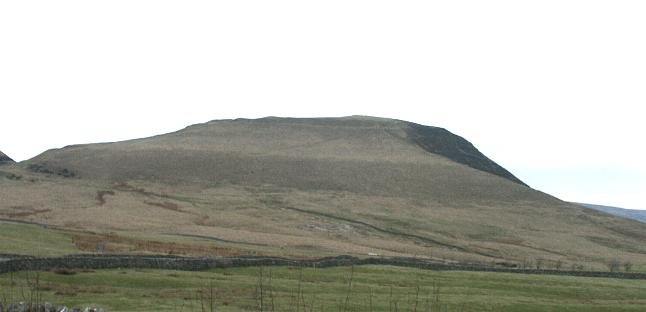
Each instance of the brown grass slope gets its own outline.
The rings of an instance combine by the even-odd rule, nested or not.
[[[506,170],[484,156],[467,141],[441,128],[426,127],[402,121],[367,117],[309,119],[269,118],[254,120],[224,120],[195,125],[174,133],[123,142],[72,146],[47,152],[23,163],[3,167],[4,174],[22,177],[0,179],[0,218],[38,221],[69,229],[146,234],[178,234],[212,238],[214,242],[230,242],[279,253],[416,255],[463,261],[582,263],[599,266],[614,259],[640,264],[646,261],[646,225],[596,212],[564,202],[528,187]]]

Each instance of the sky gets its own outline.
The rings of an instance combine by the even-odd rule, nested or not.
[[[72,144],[124,140],[175,131],[189,125],[216,119],[271,116],[304,117],[367,115],[401,119],[445,128],[468,139],[481,151],[533,187],[565,200],[646,210],[646,150],[643,137],[646,132],[643,109],[646,98],[646,1],[495,1],[334,1],[131,1],[62,1],[0,1],[0,150],[17,160],[29,159],[49,149]]]

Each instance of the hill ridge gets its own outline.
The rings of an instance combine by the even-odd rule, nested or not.
[[[0,165],[10,163],[14,163],[14,160],[9,157],[1,151],[0,152]]]
[[[646,223],[646,211],[642,210],[630,209],[604,205],[600,205],[585,203],[574,203],[585,207],[599,211],[605,212],[619,217],[635,220]]]

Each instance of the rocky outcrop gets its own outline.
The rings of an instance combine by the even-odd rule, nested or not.
[[[14,160],[9,157],[5,154],[0,151],[0,165],[12,163],[14,163]]]
[[[47,302],[43,303],[27,302],[22,302],[7,304],[0,302],[0,312],[27,312],[31,311],[48,312],[103,312],[105,309],[92,307],[78,308],[69,308],[65,306],[59,305],[55,305]]]
[[[468,166],[472,168],[496,175],[522,185],[526,184],[502,167],[484,155],[471,143],[465,139],[442,128],[422,125],[413,123],[409,123],[409,128],[407,132],[409,139],[430,153],[441,155],[451,160]]]

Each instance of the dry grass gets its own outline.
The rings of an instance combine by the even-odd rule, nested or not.
[[[46,208],[40,209],[35,208],[31,207],[19,206],[13,206],[6,210],[0,212],[0,216],[5,217],[18,219],[44,213],[51,212],[51,209]]]
[[[123,236],[115,234],[96,234],[81,233],[73,235],[73,243],[79,250],[87,252],[95,252],[98,245],[101,244],[106,248],[102,252],[111,253],[145,253],[196,256],[231,256],[246,255],[247,253],[239,249],[228,247],[222,247],[211,245],[185,243],[149,240]]]

